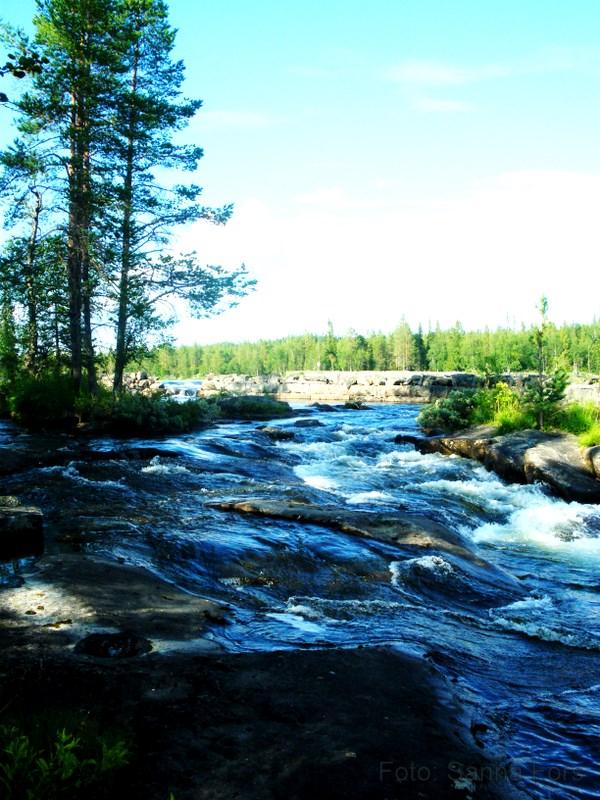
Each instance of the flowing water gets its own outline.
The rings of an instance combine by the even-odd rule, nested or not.
[[[77,549],[144,566],[185,590],[222,601],[231,609],[232,624],[215,627],[211,635],[229,651],[363,646],[383,643],[427,657],[443,668],[460,693],[476,740],[495,751],[507,753],[506,772],[529,797],[583,800],[600,797],[600,507],[563,502],[547,495],[541,486],[508,485],[476,463],[459,458],[417,454],[411,446],[393,444],[395,434],[416,432],[418,407],[406,405],[330,413],[299,409],[299,417],[273,423],[294,433],[294,439],[275,443],[259,430],[261,424],[228,424],[190,435],[156,441],[117,442],[109,438],[91,441],[87,455],[67,438],[53,443],[62,453],[61,463],[14,474],[5,490],[45,509],[50,549]],[[447,549],[401,547],[315,525],[220,511],[206,502],[252,498],[305,501],[316,505],[389,515],[417,512],[442,526],[475,555],[470,561]],[[0,581],[13,586],[20,565],[0,565]],[[7,427],[0,433],[0,446],[10,446],[16,432]]]

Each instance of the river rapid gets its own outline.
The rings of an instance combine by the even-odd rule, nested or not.
[[[395,434],[417,432],[417,405],[386,405],[367,410],[327,412],[297,406],[298,416],[271,424],[294,433],[293,440],[274,442],[259,429],[264,423],[225,424],[193,434],[151,441],[90,440],[86,454],[67,436],[51,443],[63,456],[59,464],[20,471],[5,481],[5,491],[44,509],[49,552],[82,551],[145,567],[188,592],[219,600],[230,608],[231,624],[213,627],[211,635],[225,650],[236,651],[388,645],[428,658],[444,670],[460,694],[475,740],[494,753],[507,753],[506,770],[515,785],[531,798],[583,800],[600,797],[600,508],[550,498],[541,486],[509,485],[477,463],[459,458],[418,454],[412,446],[393,444]],[[307,503],[388,516],[418,513],[447,530],[473,557],[465,560],[450,549],[399,546],[325,527],[218,510],[209,503],[256,498]],[[35,445],[35,439],[7,425],[0,431],[0,447]],[[0,585],[15,585],[32,561],[0,565]]]

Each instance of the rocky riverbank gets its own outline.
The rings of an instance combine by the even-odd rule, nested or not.
[[[129,764],[119,776],[120,790],[129,798],[193,800],[238,797],[250,800],[307,799],[316,795],[367,800],[518,797],[509,783],[510,768],[480,741],[487,728],[486,721],[466,714],[434,651],[424,658],[406,655],[388,647],[238,654],[226,653],[206,635],[207,624],[228,625],[228,613],[219,604],[184,593],[146,571],[93,557],[63,554],[43,557],[22,587],[4,590],[0,612],[0,705],[3,722],[29,731],[35,720],[69,719],[120,733],[130,749]]]
[[[545,484],[553,494],[568,501],[573,500],[584,503],[600,503],[600,447],[581,448],[575,435],[560,433],[551,433],[529,430],[498,436],[494,428],[487,426],[480,426],[450,435],[427,436],[411,436],[401,435],[396,438],[398,444],[411,443],[420,453],[439,453],[476,459],[508,481],[525,484],[539,482]]]
[[[306,402],[341,402],[428,403],[447,396],[450,391],[457,389],[476,389],[481,385],[482,377],[473,373],[458,372],[385,371],[304,371],[270,375],[207,375],[204,379],[178,382],[153,378],[145,372],[132,373],[125,375],[125,385],[131,391],[149,394],[160,392],[170,395],[208,397],[224,393],[246,396],[266,395],[278,400]],[[600,404],[600,376],[593,376],[584,382],[574,382],[568,387],[567,396],[569,400]],[[528,374],[513,373],[499,376],[500,380],[517,387],[527,383],[532,376]]]
[[[31,735],[45,722],[71,729],[82,720],[95,737],[116,736],[130,747],[129,766],[114,777],[119,795],[154,800],[238,797],[265,800],[311,797],[440,800],[515,797],[511,783],[528,796],[548,800],[558,792],[570,800],[598,785],[597,759],[588,733],[597,722],[597,682],[600,639],[596,610],[597,570],[592,551],[600,525],[598,507],[572,507],[531,488],[505,484],[469,459],[426,457],[393,443],[393,432],[416,435],[416,406],[376,404],[355,412],[316,407],[269,424],[226,422],[192,434],[140,440],[20,432],[9,424],[0,427],[0,472],[7,510],[20,497],[23,509],[43,510],[45,553],[0,562],[0,722]],[[539,730],[554,732],[552,741],[540,741]]]

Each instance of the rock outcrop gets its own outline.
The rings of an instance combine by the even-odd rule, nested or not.
[[[573,500],[584,503],[600,503],[600,448],[581,449],[576,437],[570,434],[550,433],[530,430],[499,436],[488,426],[481,426],[454,434],[428,437],[408,436],[397,436],[395,442],[412,444],[422,453],[441,453],[447,455],[453,454],[476,459],[508,481],[523,483],[542,482],[555,495],[569,501]]]
[[[233,374],[221,375],[209,374],[203,379],[192,379],[178,381],[154,378],[144,371],[124,374],[124,385],[127,390],[147,395],[158,394],[180,397],[208,397],[222,393],[253,396],[266,395],[276,399],[290,401],[342,401],[346,402],[427,403],[447,396],[453,389],[475,389],[481,385],[482,378],[474,373],[458,372],[403,371],[315,371],[288,372],[280,374],[256,375]],[[600,406],[600,377],[592,376],[587,382],[573,383],[567,389],[568,401],[592,402]],[[512,373],[498,376],[499,380],[520,389],[536,376],[532,373]],[[106,387],[112,387],[112,376],[104,376]]]
[[[476,388],[480,383],[476,374],[453,372],[446,373],[395,371],[359,371],[353,372],[305,371],[266,376],[232,375],[208,375],[199,390],[202,396],[209,396],[223,392],[241,395],[258,395],[265,394],[277,399],[291,401],[318,401],[323,402],[342,401],[348,403],[365,402],[420,403],[428,402],[447,395],[454,388]]]

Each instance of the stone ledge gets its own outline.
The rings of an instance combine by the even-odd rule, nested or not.
[[[600,503],[600,481],[596,467],[600,465],[600,448],[581,449],[576,437],[570,434],[550,433],[530,430],[499,436],[490,426],[480,426],[475,428],[448,435],[428,437],[396,437],[396,443],[412,443],[419,452],[428,453],[454,454],[477,460],[506,480],[523,484],[541,482],[545,484],[553,494],[565,500],[586,503]]]

